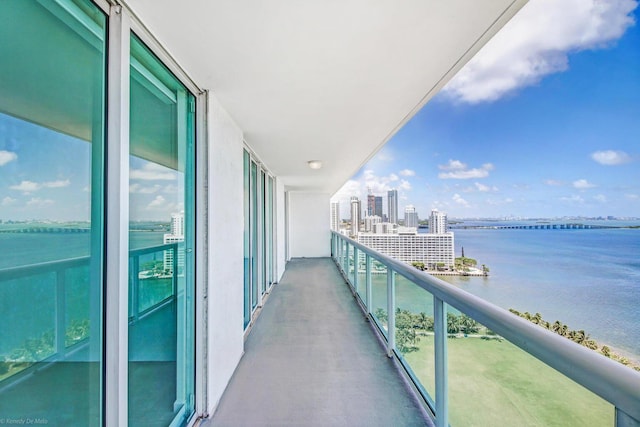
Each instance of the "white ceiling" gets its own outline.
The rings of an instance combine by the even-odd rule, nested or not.
[[[199,86],[211,90],[242,129],[247,143],[272,172],[283,180],[288,189],[326,192],[332,194],[381,148],[397,130],[427,102],[528,0],[327,0],[323,1],[285,0],[264,1],[248,0],[180,0],[128,0],[127,4]],[[308,169],[307,160],[322,160],[324,168],[317,170]]]

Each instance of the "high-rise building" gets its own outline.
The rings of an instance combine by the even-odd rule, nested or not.
[[[450,268],[454,266],[454,236],[451,232],[437,235],[431,234],[424,234],[413,231],[405,233],[390,233],[384,234],[362,233],[357,236],[358,242],[400,261],[408,263],[417,262],[423,262],[429,270],[434,270],[440,266]]]
[[[331,218],[330,222],[331,226],[331,230],[338,231],[339,231],[341,219],[340,216],[340,205],[338,201],[334,201],[336,202],[331,202]]]
[[[382,197],[380,196],[375,196],[374,206],[374,210],[373,215],[377,216],[381,218],[383,217],[383,208]]]
[[[361,216],[361,203],[357,196],[351,196],[351,223],[350,234],[353,236],[357,235],[359,231],[360,220]]]
[[[163,241],[164,244],[179,244],[184,241],[184,211],[172,214],[170,227],[171,233],[164,234]],[[164,269],[178,275],[182,275],[185,262],[185,256],[183,250],[166,249],[168,250],[164,250],[163,259]],[[174,272],[174,253],[177,253],[177,268]]]
[[[365,215],[366,216],[370,216],[375,215],[375,197],[376,196],[371,193],[371,189],[369,189],[369,193],[367,196],[367,209]]]
[[[395,224],[399,223],[398,222],[398,203],[397,190],[393,189],[388,191],[387,196],[388,194],[388,222]]]
[[[438,211],[437,209],[433,209],[430,216],[429,223],[429,234],[443,234],[447,232],[448,225],[447,222],[447,217],[446,213]]]
[[[364,231],[366,232],[370,232],[374,231],[374,229],[375,225],[380,223],[382,222],[382,218],[376,215],[371,215],[373,216],[366,216],[364,219]]]
[[[408,205],[405,207],[404,220],[404,226],[407,227],[418,227],[418,215],[413,205]]]

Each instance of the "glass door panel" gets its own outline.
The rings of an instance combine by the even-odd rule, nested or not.
[[[143,44],[135,35],[131,37],[130,155],[130,191],[129,316],[129,425],[165,426],[186,421],[193,411],[194,377],[194,188],[194,124],[195,98]]]
[[[3,322],[0,332],[0,423],[25,423],[73,426],[102,426],[102,328],[103,204],[106,16],[89,1],[44,1],[2,0],[0,4],[0,122],[0,287],[0,312]]]
[[[243,154],[243,167],[244,205],[244,248],[244,307],[244,327],[246,328],[250,322],[251,318],[251,258],[250,253],[251,249],[250,244],[250,181],[249,177],[250,173],[250,154],[245,150]]]
[[[251,240],[251,308],[256,309],[258,302],[258,261],[259,257],[258,244],[258,229],[257,225],[258,219],[258,171],[257,164],[252,161],[251,166],[250,182],[251,188],[251,205],[250,218]]]

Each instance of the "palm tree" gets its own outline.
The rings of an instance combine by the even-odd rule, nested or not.
[[[459,317],[451,313],[447,313],[447,332],[451,334],[456,334],[460,332],[462,327],[461,322]]]

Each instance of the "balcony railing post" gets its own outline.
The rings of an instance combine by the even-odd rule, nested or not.
[[[139,316],[139,273],[140,269],[139,262],[139,255],[134,255],[130,258],[131,266],[131,280],[130,299],[129,303],[132,309],[132,317],[134,321],[137,321]]]
[[[448,427],[448,390],[447,353],[447,330],[446,307],[444,302],[438,297],[434,296],[434,333],[435,379],[436,427]]]
[[[371,259],[370,255],[366,254],[365,256],[366,280],[366,299],[367,315],[370,315],[372,312],[372,282],[371,263]]]
[[[55,338],[55,351],[58,357],[62,358],[65,356],[66,342],[65,344],[66,332],[66,289],[65,291],[66,269],[60,269],[56,270],[56,303]]]
[[[616,406],[615,411],[615,427],[640,427],[640,420],[635,419],[618,408]]]
[[[359,262],[358,261],[359,253],[358,249],[354,246],[353,257],[353,285],[356,295],[358,291],[358,286],[359,282],[358,273]]]
[[[388,357],[393,357],[393,352],[395,348],[395,277],[395,272],[391,268],[387,267],[387,307],[388,313],[387,317],[388,319],[387,323],[388,327],[387,340],[387,353]]]

